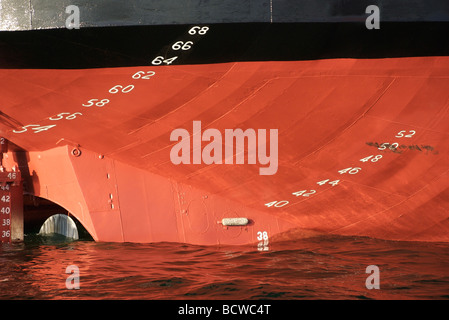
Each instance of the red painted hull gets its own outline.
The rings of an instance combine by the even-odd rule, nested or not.
[[[242,244],[263,242],[264,232],[270,241],[295,239],[316,234],[356,235],[396,240],[449,241],[449,57],[413,57],[381,59],[337,59],[285,62],[245,62],[217,64],[66,70],[26,69],[0,70],[1,123],[0,134],[26,151],[18,152],[11,149],[4,161],[6,168],[17,164],[28,183],[28,192],[56,202],[71,212],[98,241],[120,241],[143,242],[172,241],[199,244]],[[170,141],[170,133],[178,127],[191,131],[194,120],[202,121],[202,129],[279,129],[279,169],[275,175],[259,175],[259,164],[172,164],[169,152],[175,143]],[[245,226],[222,226],[221,219],[244,216],[251,222]],[[137,71],[155,71],[150,80],[131,78]],[[115,85],[134,86],[128,93],[109,93]],[[90,99],[110,100],[102,106],[84,107]],[[381,147],[383,143],[396,144],[396,149]]]

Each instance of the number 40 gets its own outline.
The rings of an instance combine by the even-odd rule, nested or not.
[[[286,200],[282,201],[275,201],[268,203],[265,204],[265,206],[270,207],[274,206],[275,207],[279,208],[284,206],[290,203],[288,202],[290,201],[285,201]]]

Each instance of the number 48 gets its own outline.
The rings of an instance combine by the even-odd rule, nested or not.
[[[370,161],[372,162],[376,162],[382,158],[384,156],[380,155],[374,156],[375,155],[371,155],[367,157],[359,160],[362,162],[366,162]]]

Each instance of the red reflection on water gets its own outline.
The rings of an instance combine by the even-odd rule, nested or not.
[[[436,299],[449,298],[449,244],[435,244],[383,241],[364,238],[336,237],[317,237],[296,242],[270,245],[269,251],[260,251],[255,247],[212,247],[196,246],[173,243],[146,244],[78,242],[54,245],[36,245],[29,249],[25,246],[7,249],[2,248],[1,261],[4,266],[0,272],[0,298],[33,299],[340,299]],[[380,271],[380,289],[367,289],[365,282],[371,274],[365,272],[368,265],[377,265]],[[66,280],[71,275],[64,272],[69,265],[78,266],[80,273],[80,290],[66,288]]]

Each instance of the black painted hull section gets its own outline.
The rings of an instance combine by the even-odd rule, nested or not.
[[[340,23],[248,24],[228,24],[208,25],[212,31],[204,36],[192,36],[185,34],[189,26],[180,25],[162,26],[139,26],[69,29],[55,29],[28,31],[0,32],[0,68],[33,68],[56,69],[120,67],[151,65],[153,58],[160,55],[166,58],[175,55],[171,47],[176,41],[188,38],[194,42],[193,48],[181,55],[173,64],[202,64],[238,61],[288,61],[333,58],[378,58],[424,56],[449,56],[449,23],[443,22],[400,22],[382,23],[380,29],[367,30],[364,23]]]

